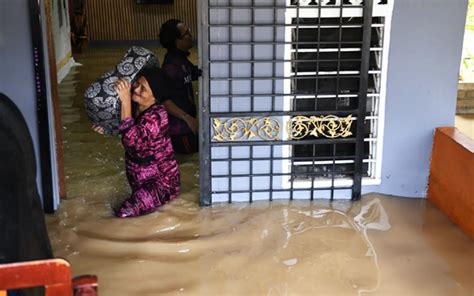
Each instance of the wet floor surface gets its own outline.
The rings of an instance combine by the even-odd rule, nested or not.
[[[198,156],[179,157],[182,180],[182,193],[178,199],[147,216],[131,219],[120,219],[112,217],[112,208],[119,204],[130,193],[125,176],[123,151],[118,138],[101,136],[92,131],[83,109],[82,93],[89,83],[116,63],[125,49],[96,49],[77,56],[75,60],[83,65],[73,69],[60,86],[60,104],[62,117],[66,181],[68,200],[63,201],[57,214],[46,217],[55,256],[70,260],[74,274],[96,274],[99,278],[100,295],[344,295],[474,295],[474,242],[426,200],[397,198],[373,194],[365,195],[360,202],[295,201],[259,202],[252,204],[222,204],[204,208],[198,207]]]

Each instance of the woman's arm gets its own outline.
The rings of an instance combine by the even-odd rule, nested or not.
[[[122,143],[126,151],[133,156],[136,157],[139,152],[148,148],[149,141],[153,140],[158,136],[160,129],[160,115],[153,113],[143,115],[139,123],[135,121],[132,116],[131,105],[131,86],[128,81],[121,79],[116,82],[116,90],[121,102],[121,118],[122,120],[119,126],[119,131],[122,135]]]
[[[121,120],[123,120],[127,118],[128,117],[132,118],[131,103],[131,88],[130,84],[127,80],[119,79],[115,84],[115,89],[121,101]],[[103,128],[98,125],[93,124],[92,128],[93,130],[98,133],[103,135],[105,132]]]
[[[161,119],[159,115],[153,111],[142,116],[138,122],[129,116],[119,124],[119,130],[122,135],[122,143],[126,151],[133,157],[139,158],[138,154],[149,149],[152,142],[159,139],[161,128]]]
[[[115,85],[115,89],[121,101],[121,119],[123,120],[129,117],[132,117],[131,104],[131,85],[128,81],[123,79],[119,79],[116,83]]]

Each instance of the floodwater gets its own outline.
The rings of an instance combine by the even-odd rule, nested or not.
[[[198,207],[198,156],[179,157],[182,180],[182,194],[173,202],[146,216],[130,219],[113,218],[111,209],[128,196],[129,190],[124,171],[123,152],[118,138],[101,136],[92,132],[83,109],[82,93],[88,83],[107,70],[117,61],[125,49],[94,49],[76,57],[81,66],[76,67],[60,86],[60,102],[62,117],[66,181],[68,200],[63,201],[57,214],[47,217],[47,224],[55,256],[65,258],[71,263],[74,274],[96,274],[99,278],[99,293],[103,296],[130,295],[474,295],[474,242],[426,200],[397,198],[373,194],[365,195],[360,202],[295,201],[259,202],[252,204],[221,204],[205,208]]]

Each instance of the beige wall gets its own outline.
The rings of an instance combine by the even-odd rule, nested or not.
[[[161,24],[168,19],[173,18],[177,18],[187,23],[195,37],[197,35],[197,28],[196,0],[175,0],[175,4],[171,5],[137,5],[135,0],[87,0],[85,9],[88,23],[88,30],[90,41],[117,41],[140,40],[157,40]]]
[[[63,78],[67,75],[74,62],[72,56],[70,34],[71,29],[69,15],[69,1],[65,0],[50,0],[43,2],[47,5],[51,5],[50,7],[51,11],[52,31],[54,41],[56,66],[58,82],[61,82]]]

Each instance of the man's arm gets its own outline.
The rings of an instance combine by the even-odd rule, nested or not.
[[[197,121],[195,118],[188,114],[179,107],[171,100],[166,100],[162,102],[162,104],[168,113],[172,115],[185,121],[188,126],[194,134],[198,134],[198,128],[199,126]]]
[[[198,80],[198,78],[202,76],[202,70],[200,69],[196,66],[192,64],[191,68],[191,72],[192,80],[194,81]]]

